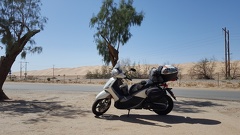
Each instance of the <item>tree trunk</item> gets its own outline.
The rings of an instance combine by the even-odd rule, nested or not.
[[[12,44],[8,44],[9,50],[7,52],[6,57],[2,56],[1,55],[0,62],[0,100],[2,100],[9,99],[3,91],[3,85],[12,66],[16,58],[23,49],[27,43],[30,39],[32,37],[36,34],[40,32],[40,30],[31,30],[33,31],[28,31],[24,36],[14,43]],[[12,39],[7,39],[10,40],[14,40]]]
[[[112,45],[108,44],[108,46],[110,57],[111,62],[113,67],[115,66],[118,60],[118,52]]]
[[[9,99],[8,96],[4,93],[2,89],[0,91],[0,101],[6,100]]]
[[[12,57],[8,56],[4,57],[5,56],[1,56],[0,61],[0,72],[1,70],[0,75],[0,101],[3,100],[9,99],[7,95],[4,93],[3,89],[3,85],[11,68],[17,56],[13,55],[15,56],[10,56]]]
[[[119,46],[118,44],[118,49],[116,50],[105,37],[101,34],[100,34],[102,37],[107,43],[108,48],[109,52],[110,59],[113,67],[115,66],[118,60],[118,56],[119,52],[118,53]]]

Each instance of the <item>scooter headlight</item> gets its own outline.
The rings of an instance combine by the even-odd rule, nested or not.
[[[117,76],[119,73],[117,69],[113,69],[111,72],[112,77],[113,76]]]

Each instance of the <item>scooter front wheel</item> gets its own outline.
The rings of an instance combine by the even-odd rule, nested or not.
[[[106,98],[104,99],[100,99],[95,101],[92,106],[92,112],[97,116],[99,116],[103,114],[110,108],[111,104],[111,98]]]

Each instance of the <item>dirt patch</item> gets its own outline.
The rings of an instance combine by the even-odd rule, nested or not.
[[[33,135],[53,135],[58,134],[62,135],[71,134],[93,135],[98,134],[110,135],[114,134],[118,135],[149,134],[173,134],[198,135],[209,134],[213,135],[228,134],[240,135],[240,129],[239,125],[240,117],[240,102],[197,99],[179,98],[175,103],[173,111],[169,115],[163,116],[158,116],[153,112],[146,110],[131,110],[129,118],[127,114],[128,110],[118,110],[111,105],[110,109],[102,116],[96,118],[91,111],[91,107],[97,93],[93,92],[68,92],[54,91],[48,92],[46,91],[32,92],[11,91],[7,93],[13,100],[2,102],[0,102],[0,125],[1,129],[0,134],[9,134],[13,135],[18,134]]]

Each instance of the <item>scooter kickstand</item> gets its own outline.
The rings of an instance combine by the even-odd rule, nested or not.
[[[129,118],[130,110],[130,109],[128,109],[128,116]]]

